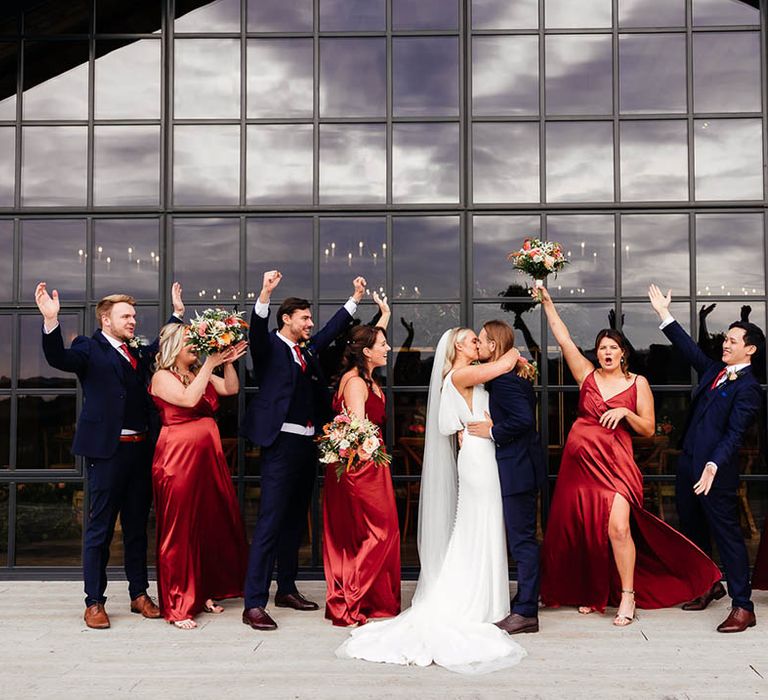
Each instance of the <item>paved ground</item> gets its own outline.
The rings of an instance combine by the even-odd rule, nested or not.
[[[530,655],[516,668],[480,677],[463,677],[436,667],[408,668],[336,659],[332,652],[348,633],[327,623],[320,613],[302,613],[281,609],[272,609],[281,629],[271,633],[257,633],[240,623],[241,600],[225,602],[226,612],[219,616],[201,615],[199,630],[181,631],[159,621],[145,620],[129,613],[125,582],[110,585],[108,609],[113,629],[102,632],[86,628],[82,621],[81,584],[68,582],[0,582],[0,697],[8,700],[20,698],[222,698],[229,700],[240,698],[461,698],[731,698],[768,697],[768,593],[756,593],[758,627],[738,635],[716,634],[715,627],[728,613],[723,600],[701,613],[687,613],[677,609],[640,613],[639,621],[625,629],[612,628],[610,615],[582,617],[570,609],[541,611],[542,633],[519,638]],[[302,591],[318,601],[324,596],[323,583],[303,583]],[[412,594],[413,583],[405,583],[406,599]]]

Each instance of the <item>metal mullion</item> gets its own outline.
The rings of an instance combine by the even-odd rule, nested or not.
[[[15,185],[14,194],[14,209],[21,209],[22,199],[21,195],[22,185],[21,177],[22,175],[22,129],[23,105],[24,93],[23,88],[25,43],[23,39],[17,37],[17,61],[16,110],[15,123],[14,146],[15,159],[14,170]],[[22,17],[24,13],[20,13]]]
[[[688,198],[690,202],[695,202],[695,139],[693,109],[693,56],[692,8],[691,0],[686,0],[686,107],[688,162]]]
[[[546,45],[544,27],[545,20],[544,13],[544,3],[540,1],[538,11],[538,72],[539,112],[538,116],[539,124],[539,204],[543,206],[546,202],[546,132],[547,121],[546,114],[546,62],[545,49]]]
[[[173,180],[174,160],[173,156],[174,140],[174,112],[173,103],[174,67],[174,28],[175,0],[168,0],[162,18],[165,23],[163,34],[164,47],[163,54],[162,78],[164,82],[162,93],[161,118],[165,126],[164,144],[165,162],[166,166],[165,171],[166,178],[163,189],[163,205],[166,209],[172,209],[174,204],[173,195]]]
[[[612,114],[613,122],[612,126],[613,150],[613,183],[614,191],[613,198],[614,202],[621,201],[621,165],[620,158],[621,150],[619,108],[620,81],[618,21],[618,0],[612,0],[612,101]]]
[[[239,200],[240,206],[247,206],[247,199],[246,181],[247,175],[247,128],[246,124],[247,112],[247,63],[246,14],[246,3],[240,1],[240,14],[241,26],[239,35],[240,43],[240,119],[239,180]]]
[[[20,368],[20,355],[19,351],[20,347],[20,314],[13,312],[11,315],[11,341],[13,350],[11,354],[11,376],[9,442],[9,471],[15,471],[17,461],[18,439],[18,376]]]
[[[395,381],[394,374],[394,360],[395,354],[393,351],[388,358],[387,371],[387,385],[386,389],[387,403],[385,407],[387,412],[387,420],[385,440],[391,455],[394,450],[394,429],[395,421],[394,402],[395,396],[394,385]],[[393,271],[393,230],[392,215],[388,213],[385,217],[386,226],[385,233],[385,240],[387,248],[387,254],[384,261],[385,267],[385,289],[388,299],[393,299],[394,282]],[[390,319],[393,326],[394,320]]]
[[[459,94],[459,206],[464,207],[473,200],[472,153],[472,125],[471,120],[472,72],[471,67],[472,51],[470,7],[471,3],[460,3],[458,48]]]
[[[7,564],[6,568],[11,569],[15,567],[16,539],[17,503],[17,486],[15,480],[8,483],[8,524],[7,547]]]
[[[312,35],[313,47],[313,113],[312,117],[313,131],[313,169],[312,202],[313,208],[319,206],[320,172],[320,117],[319,113],[320,73],[320,42],[317,29],[319,25],[319,9],[317,2],[313,2],[313,31]]]
[[[768,183],[765,175],[768,164],[768,54],[768,19],[765,14],[768,14],[768,0],[761,0],[759,9],[761,20],[760,43],[761,57],[760,66],[762,81],[762,100],[763,146],[764,200],[768,203]]]
[[[393,93],[393,50],[394,44],[392,36],[392,0],[386,0],[385,4],[386,58],[386,116],[385,139],[385,203],[391,206],[393,202],[393,124],[394,120],[393,109],[394,100]],[[391,256],[391,247],[389,251]]]
[[[240,219],[239,275],[240,299],[245,318],[247,318],[249,302],[247,295],[247,245],[248,239],[247,218],[244,214]],[[245,473],[245,438],[238,432],[237,439],[237,466],[236,481],[238,500],[242,508],[244,504],[244,486],[241,480]],[[237,391],[238,425],[242,424],[242,419],[245,414],[246,402],[246,395],[244,391]],[[244,360],[238,363],[238,375],[241,388],[246,385],[246,362]],[[244,3],[241,15],[241,24],[244,28],[246,21]]]

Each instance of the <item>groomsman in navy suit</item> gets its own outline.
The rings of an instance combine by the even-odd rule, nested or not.
[[[136,315],[133,297],[116,294],[104,298],[96,306],[97,329],[91,337],[77,336],[69,349],[65,348],[58,320],[60,308],[58,292],[48,293],[46,283],[40,281],[35,291],[35,300],[44,320],[42,336],[43,351],[49,364],[59,370],[76,373],[83,391],[83,407],[78,420],[72,448],[74,454],[85,458],[87,476],[88,516],[86,520],[83,556],[85,603],[84,621],[89,628],[103,629],[111,626],[105,608],[109,552],[117,517],[121,519],[124,548],[124,568],[129,583],[130,611],[148,618],[160,618],[159,609],[147,594],[147,522],[152,499],[151,466],[153,448],[149,431],[154,410],[147,389],[158,341],[146,347],[133,347]],[[174,313],[169,322],[180,322],[184,311],[180,284],[174,283],[172,290]]]
[[[751,594],[748,554],[739,524],[737,492],[739,477],[738,453],[746,432],[759,412],[763,400],[761,388],[751,369],[752,358],[765,346],[765,337],[761,329],[749,322],[739,321],[730,325],[723,342],[722,361],[714,361],[703,352],[670,314],[671,291],[664,295],[655,284],[649,287],[649,300],[662,321],[660,329],[697,371],[700,381],[693,393],[691,406],[682,441],[682,453],[678,460],[676,480],[676,498],[681,531],[707,553],[711,554],[711,536],[716,541],[733,605],[729,614],[716,630],[723,633],[742,632],[756,624]],[[685,604],[683,610],[704,610],[711,601],[725,596],[725,588],[718,582],[704,595]]]
[[[510,634],[539,632],[538,607],[540,575],[539,560],[539,547],[536,535],[538,494],[544,479],[544,457],[536,427],[536,400],[531,381],[520,376],[514,370],[485,384],[489,394],[490,421],[468,423],[469,434],[492,439],[495,443],[502,497],[508,548],[517,565],[518,587],[510,615],[496,624]],[[485,323],[478,337],[478,356],[481,361],[495,360],[514,346],[514,332],[506,322],[496,320]]]
[[[277,330],[268,333],[269,301],[282,276],[277,270],[264,273],[262,289],[251,316],[250,344],[255,376],[259,391],[248,406],[244,427],[245,436],[262,449],[261,474],[261,496],[258,518],[253,535],[245,584],[243,622],[258,630],[274,630],[278,626],[266,610],[273,570],[277,561],[277,591],[274,605],[299,610],[317,610],[319,605],[299,594],[295,584],[298,568],[298,552],[306,522],[309,503],[317,471],[316,432],[332,415],[327,381],[322,372],[318,355],[323,350],[350,325],[366,287],[365,278],[357,277],[354,281],[354,293],[319,332],[312,335],[314,325],[308,300],[291,297],[284,300],[277,312]]]

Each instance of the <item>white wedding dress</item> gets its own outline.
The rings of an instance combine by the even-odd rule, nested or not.
[[[439,397],[439,436],[431,435],[442,443],[442,453],[430,440],[430,412],[437,413],[431,389],[420,508],[419,545],[422,570],[412,606],[394,619],[371,622],[353,631],[350,637],[335,651],[338,657],[425,667],[433,662],[458,673],[486,673],[517,664],[526,654],[525,650],[494,624],[509,614],[510,606],[507,557],[501,494],[494,445],[491,440],[471,436],[465,430],[457,464],[458,486],[456,490],[456,473],[450,474],[444,469],[455,470],[448,438],[472,420],[483,420],[488,407],[488,394],[482,386],[474,386],[472,411],[453,383],[451,371],[444,379]],[[435,367],[442,367],[441,354],[436,352]]]

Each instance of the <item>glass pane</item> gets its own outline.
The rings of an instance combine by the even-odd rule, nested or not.
[[[11,386],[13,334],[12,331],[13,317],[7,314],[5,315],[0,315],[0,387],[6,388]],[[1,403],[4,399],[0,396],[0,433],[7,436],[10,430],[10,426],[5,424],[4,412],[9,411],[9,404]],[[7,445],[4,453],[0,450],[0,463],[4,464],[7,463]],[[0,436],[0,448],[4,447],[3,446],[3,438]]]
[[[696,216],[696,242],[697,296],[718,295],[763,295],[765,287],[763,256],[764,223],[762,214],[702,214]]]
[[[85,221],[81,220],[27,220],[21,222],[21,299],[33,301],[35,287],[41,281],[46,281],[50,290],[57,289],[63,303],[84,299],[85,293],[86,263],[87,252]]]
[[[619,36],[620,93],[620,109],[622,113],[686,112],[686,69],[685,38],[684,34],[626,34]]]
[[[290,296],[310,299],[313,295],[312,289],[313,267],[313,222],[311,218],[248,218],[246,224],[246,253],[247,257],[246,280],[248,299],[254,300],[261,290],[264,272],[274,269],[281,270],[283,277],[279,286],[272,296],[272,301],[277,302]]]
[[[174,203],[179,204],[201,205],[206,204],[237,204],[239,200],[239,127],[235,125],[206,125],[204,126],[176,126],[174,130]]]
[[[382,38],[346,38],[344,39],[321,39],[320,44],[320,113],[322,117],[341,116],[351,117],[366,116],[386,116],[386,40]]]
[[[313,43],[311,39],[255,39],[248,41],[247,56],[247,84],[248,118],[280,117],[285,118],[311,117],[313,113]]]
[[[93,297],[97,299],[112,293],[125,293],[140,299],[158,299],[158,292],[160,267],[159,242],[159,222],[155,219],[113,220],[96,219],[94,224]]]
[[[425,304],[393,304],[392,309],[393,322],[391,326],[390,341],[395,356],[393,370],[394,381],[396,385],[407,386],[428,386],[434,358],[434,351],[440,338],[445,331],[459,325],[459,304]]]
[[[240,113],[240,44],[239,40],[223,39],[185,39],[174,41],[174,118],[238,118]]]
[[[759,10],[743,0],[693,0],[693,24],[701,26],[722,25],[756,25],[760,23]]]
[[[420,477],[421,473],[428,397],[426,392],[408,392],[394,393],[394,412],[395,452],[392,468],[393,474],[416,477]],[[418,508],[418,497],[410,504],[413,511]],[[415,511],[411,517],[415,518]]]
[[[394,30],[413,30],[418,29],[449,30],[458,28],[458,2],[454,0],[420,0],[416,3],[411,0],[392,0],[392,21]]]
[[[259,32],[311,32],[313,28],[313,0],[298,0],[288,3],[283,0],[247,0],[248,31]]]
[[[11,400],[9,396],[2,396],[0,399],[0,469],[8,469],[10,465],[10,404]],[[0,533],[5,533],[7,525],[7,490],[0,486]],[[2,538],[0,534],[0,562],[4,559],[6,549],[1,542]],[[9,376],[7,381],[11,382]]]
[[[72,0],[65,4],[48,2],[42,3],[33,3],[37,6],[27,5],[24,14],[24,25],[26,34],[57,34],[88,33],[90,25],[90,0]],[[21,3],[15,3],[21,8]]]
[[[614,295],[614,256],[615,244],[613,215],[556,216],[552,215],[547,217],[547,240],[560,242],[566,253],[569,263],[558,278],[551,278],[547,285],[553,297],[590,296]]]
[[[342,125],[326,124],[320,126],[320,203],[359,203],[363,202],[378,203],[384,202],[386,197],[386,134],[384,125]]]
[[[540,197],[539,186],[539,123],[474,123],[473,128],[473,184],[474,202],[479,203],[506,202],[538,202]]]
[[[538,0],[517,0],[513,3],[506,0],[471,0],[472,29],[538,29],[538,19],[539,15]]]
[[[79,42],[26,42],[24,52],[23,119],[86,119],[88,115],[88,43]]]
[[[612,0],[594,0],[584,3],[576,3],[571,0],[545,0],[545,27],[550,28],[595,28],[612,27]]]
[[[695,120],[694,125],[694,140],[696,179],[695,184],[696,200],[724,200],[763,199],[762,134],[762,125],[759,119],[738,119],[734,120]]]
[[[352,281],[356,276],[361,275],[366,278],[369,289],[376,290],[384,287],[386,283],[387,246],[386,241],[386,221],[382,218],[320,218],[320,295],[322,299],[333,299],[346,300],[353,292]]]
[[[711,358],[718,361],[722,359],[723,341],[728,328],[731,323],[741,320],[750,321],[765,329],[765,301],[751,301],[747,304],[740,302],[721,302],[709,303],[706,294],[699,301],[700,307],[698,316],[699,322],[697,343],[706,354]],[[755,376],[760,382],[765,383],[765,368],[764,360],[755,364]]]
[[[652,27],[685,26],[685,0],[619,0],[618,10],[619,18],[619,26],[624,27]]]
[[[13,291],[12,286],[14,261],[13,250],[13,232],[14,228],[12,220],[6,220],[0,219],[0,249],[6,252],[0,259],[0,299],[5,300],[10,300],[13,296]]]
[[[16,43],[0,43],[0,65],[2,65],[2,70],[0,70],[0,119],[5,120],[15,120],[16,114],[17,72],[18,68],[17,63],[17,56],[18,52]]]
[[[95,63],[95,118],[100,119],[139,118],[151,119],[160,117],[160,77],[161,41],[146,39],[127,43],[123,41],[96,41],[97,57]]]
[[[17,402],[19,414],[17,456],[16,469],[75,469],[75,459],[71,451],[71,446],[75,429],[75,408],[76,398],[73,394],[66,396],[20,396]]]
[[[247,126],[248,144],[246,195],[248,203],[311,203],[313,187],[313,125],[251,125]]]
[[[533,36],[477,36],[472,41],[472,86],[473,98],[472,107],[474,115],[501,115],[538,114],[539,109],[538,38]]]
[[[559,471],[563,448],[569,432],[578,415],[578,402],[579,394],[576,390],[569,392],[550,392],[548,399],[548,473],[556,475]]]
[[[677,295],[687,296],[689,292],[689,241],[688,218],[687,214],[670,214],[666,215],[623,215],[621,222],[621,233],[622,245],[621,258],[622,280],[622,294],[643,297],[647,294],[649,284],[652,282],[664,289],[673,288]]]
[[[613,141],[612,124],[608,122],[574,122],[570,123],[548,123],[546,144],[547,160],[546,173],[547,201],[612,201],[614,197],[613,189]]]
[[[526,237],[540,237],[540,218],[536,216],[483,216],[477,215],[473,217],[472,248],[472,257],[474,266],[473,279],[473,293],[474,297],[527,296],[526,281],[522,279],[513,279],[511,263],[507,259],[508,253],[520,246]]]
[[[393,110],[395,116],[427,116],[458,115],[459,86],[458,39],[451,37],[404,37],[393,39]]]
[[[173,247],[174,279],[182,283],[188,303],[205,305],[215,302],[232,307],[240,297],[239,286],[239,221],[235,219],[175,219],[173,223]]]
[[[699,112],[726,112],[761,111],[760,36],[758,32],[707,32],[693,34],[693,83],[694,111]]]
[[[12,207],[14,203],[15,169],[15,141],[16,131],[15,127],[0,127],[0,206],[7,207]]]
[[[163,8],[162,3],[148,3],[133,7],[111,0],[96,0],[96,33],[151,33],[158,32],[161,28],[161,16]]]
[[[563,303],[557,302],[557,309],[561,318],[566,325],[573,340],[581,351],[593,365],[597,366],[597,359],[594,349],[596,336],[601,329],[608,328],[615,315],[612,303],[605,304]],[[549,385],[575,385],[576,383],[562,357],[561,349],[550,332],[548,334],[548,359]],[[550,432],[550,443],[554,434]],[[550,291],[553,285],[549,285]]]
[[[610,36],[546,36],[546,108],[548,114],[612,114],[612,42]],[[575,9],[583,8],[580,3]]]
[[[459,155],[460,133],[458,124],[423,124],[402,123],[393,125],[392,186],[393,198],[395,202],[459,202]]]
[[[473,327],[478,334],[484,323],[493,320],[503,321],[513,328],[515,339],[515,346],[526,359],[540,363],[541,359],[541,309],[531,298],[528,294],[520,290],[521,296],[511,297],[498,304],[474,304],[474,314]]]
[[[43,321],[41,315],[37,314],[23,315],[19,318],[20,337],[19,352],[19,372],[18,383],[19,387],[44,388],[59,388],[64,387],[71,388],[76,386],[76,379],[75,374],[61,371],[50,366],[44,356],[42,346],[42,331]],[[72,342],[79,333],[80,327],[80,320],[77,314],[63,313],[58,316],[65,347],[69,348]]]
[[[61,483],[36,483],[18,484],[17,489],[16,520],[16,554],[15,565],[20,566],[77,566],[81,564],[83,515],[83,483]]]
[[[161,144],[160,139],[160,126],[96,126],[94,130],[94,183],[93,202],[95,206],[112,205],[135,206],[144,204],[156,206],[159,202],[159,185]]]
[[[320,31],[384,31],[386,27],[386,0],[320,0]]]
[[[175,0],[175,13],[174,32],[240,32],[240,0],[218,0],[200,3],[200,0]]]
[[[683,121],[627,121],[620,124],[621,194],[622,201],[647,201],[688,200],[688,168],[687,123]]]
[[[647,301],[642,303],[626,303],[622,305],[622,329],[632,348],[629,367],[630,371],[642,374],[652,385],[677,384],[689,384],[691,380],[691,369],[683,355],[676,349],[659,329],[659,317]],[[673,302],[670,308],[672,316],[690,333],[690,307],[688,302]],[[677,296],[687,295],[688,291],[682,284],[673,287],[673,297],[679,289]],[[662,422],[662,416],[657,415],[657,422]],[[681,429],[685,423],[680,423],[677,427]]]
[[[455,299],[459,298],[460,254],[460,220],[454,216],[436,216],[432,217],[393,217],[393,299]]]
[[[22,127],[22,205],[27,206],[82,206],[86,204],[87,130],[86,126],[44,127]]]

